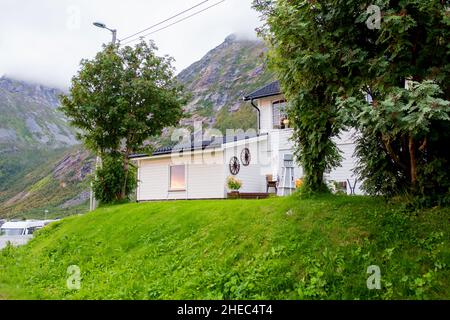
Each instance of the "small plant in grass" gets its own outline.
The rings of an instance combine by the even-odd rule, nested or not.
[[[227,178],[227,186],[230,191],[238,191],[242,186],[242,181],[239,180],[231,176]]]
[[[295,185],[296,189],[300,188],[302,186],[303,182],[303,178],[299,178],[301,179],[296,179],[295,181]]]

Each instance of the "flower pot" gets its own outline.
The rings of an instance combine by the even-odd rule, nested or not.
[[[239,197],[239,191],[235,190],[233,190],[228,193],[228,198],[233,199],[238,199]]]

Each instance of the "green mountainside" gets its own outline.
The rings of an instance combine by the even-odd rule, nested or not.
[[[29,218],[34,217],[38,218],[44,216],[44,210],[49,210],[49,217],[59,217],[88,210],[89,188],[89,183],[87,178],[91,172],[95,159],[90,153],[80,146],[76,146],[69,149],[38,151],[41,156],[39,160],[35,160],[35,167],[28,166],[14,176],[15,180],[9,185],[0,191],[0,217],[15,218],[25,217]],[[19,156],[30,155],[32,152],[22,151]]]
[[[59,104],[58,97],[62,92],[60,90],[5,77],[0,77],[0,217],[15,217],[28,216],[32,212],[42,213],[45,209],[54,211],[55,206],[61,209],[69,203],[80,205],[86,192],[81,179],[73,179],[72,175],[83,168],[82,179],[90,170],[87,160],[89,156],[81,147],[75,137],[75,131],[68,123],[62,113],[57,110]],[[75,161],[66,161],[75,157]]]

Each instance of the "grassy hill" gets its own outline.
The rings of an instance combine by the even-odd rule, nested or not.
[[[450,299],[450,269],[449,208],[436,208],[414,214],[403,213],[400,205],[386,204],[383,200],[365,197],[327,196],[310,199],[272,198],[263,200],[186,201],[128,204],[101,208],[86,215],[67,218],[44,229],[26,246],[18,248],[9,247],[0,252],[0,298],[76,299],[350,299]],[[67,267],[76,264],[81,270],[81,289],[73,291],[66,289]],[[378,265],[381,270],[382,290],[368,290],[366,284],[368,276],[367,269],[369,265]]]

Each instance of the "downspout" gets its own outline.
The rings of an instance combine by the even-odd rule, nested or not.
[[[258,135],[260,133],[261,123],[261,114],[260,110],[257,105],[254,104],[254,100],[256,99],[252,98],[251,101],[251,105],[257,110],[258,116],[257,115],[258,121],[258,126],[257,131]]]

